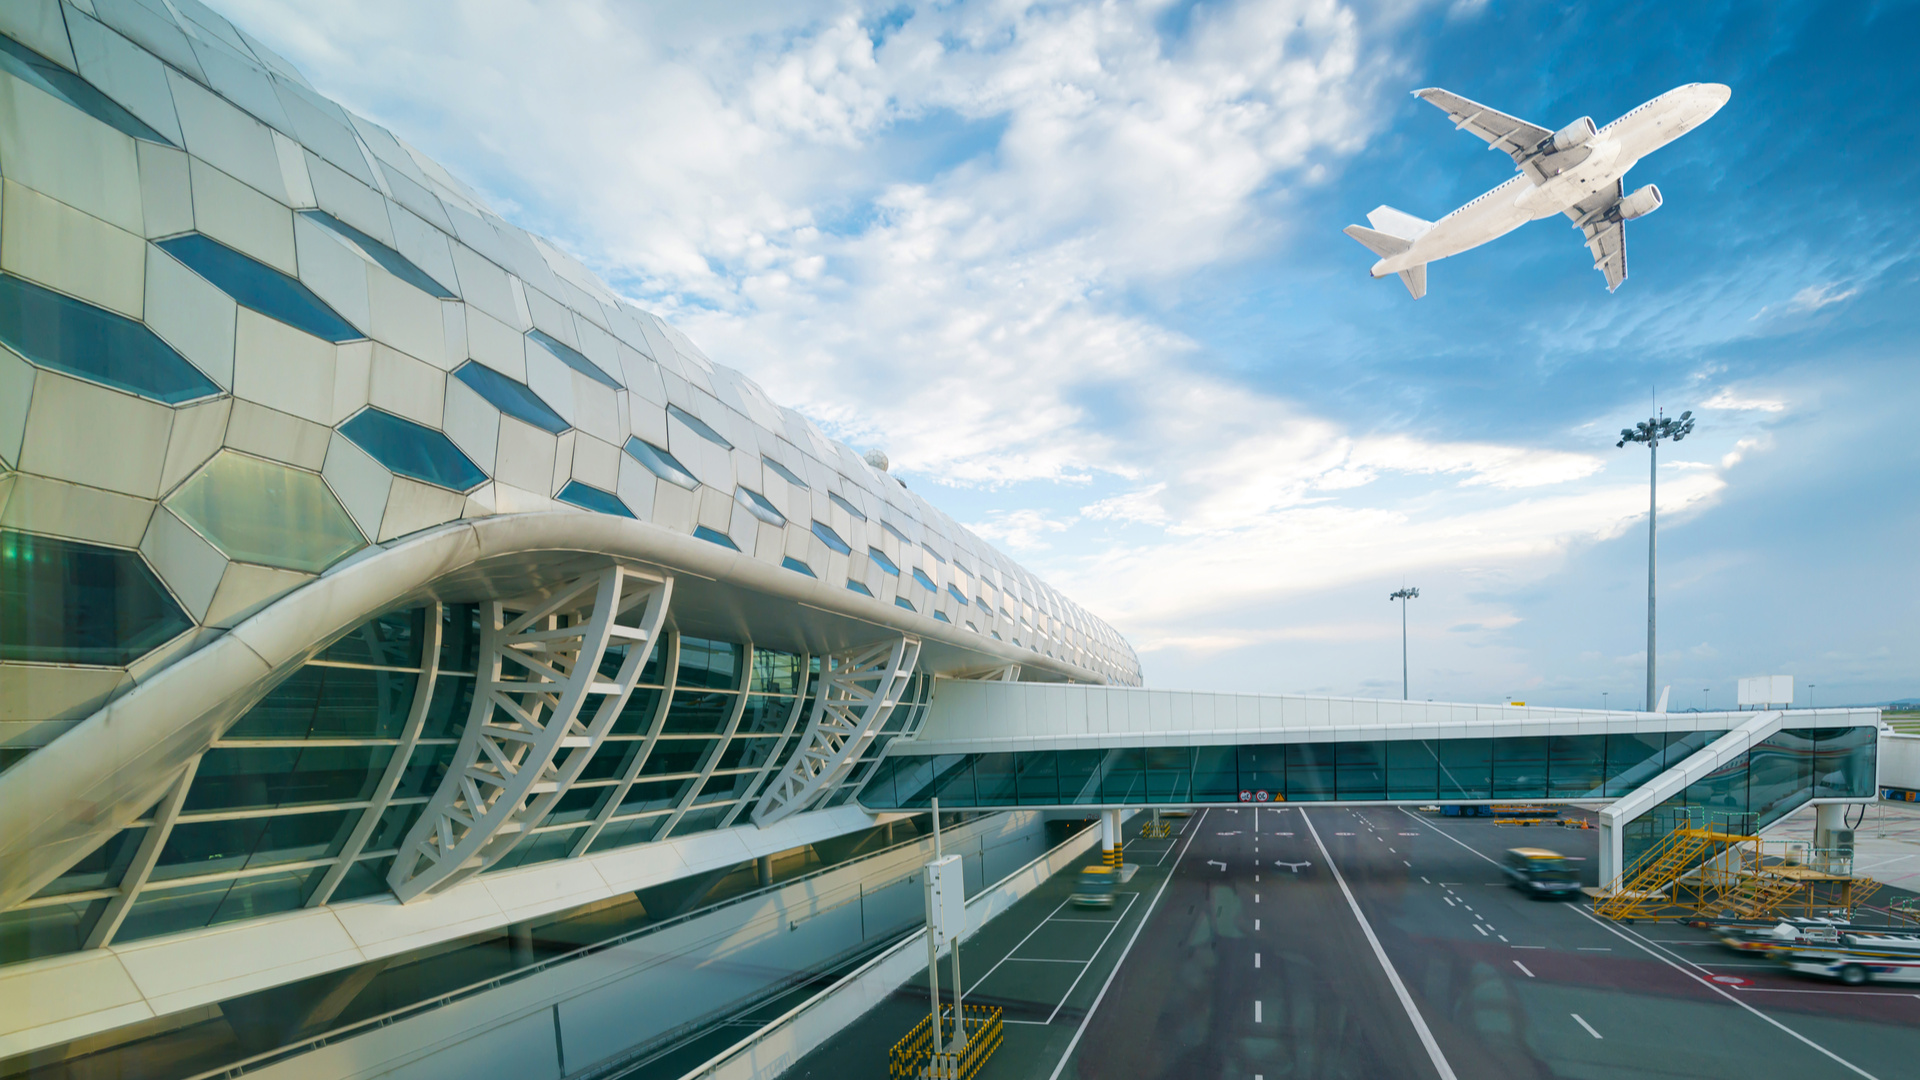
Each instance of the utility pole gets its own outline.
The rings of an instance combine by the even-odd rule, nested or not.
[[[1650,452],[1648,583],[1646,712],[1653,713],[1656,703],[1656,578],[1657,556],[1657,445],[1664,438],[1677,443],[1693,430],[1694,424],[1690,411],[1683,412],[1678,419],[1665,418],[1662,410],[1656,410],[1655,416],[1630,428],[1623,428],[1616,447],[1623,447],[1629,443],[1645,443]]]
[[[1390,602],[1396,600],[1401,601],[1403,616],[1403,701],[1409,699],[1409,687],[1407,651],[1407,601],[1419,596],[1419,588],[1404,587],[1390,594]]]

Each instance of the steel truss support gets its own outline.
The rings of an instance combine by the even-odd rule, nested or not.
[[[918,658],[921,641],[908,635],[897,639],[822,657],[813,710],[801,743],[783,770],[772,780],[751,814],[754,824],[765,828],[806,807],[839,779],[880,730],[906,690]]]
[[[503,858],[526,831],[544,819],[551,805],[577,777],[614,724],[660,634],[671,597],[672,580],[613,565],[564,584],[543,598],[489,602],[483,606],[481,653],[473,706],[450,770],[402,845],[387,881],[402,903],[445,890]],[[610,647],[628,646],[616,673],[601,670]]]

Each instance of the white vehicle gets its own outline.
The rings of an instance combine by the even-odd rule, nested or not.
[[[1801,937],[1807,947],[1793,949],[1781,958],[1789,970],[1835,978],[1848,985],[1861,985],[1868,982],[1920,982],[1920,937],[1909,935],[1886,935],[1810,930]]]
[[[1625,280],[1624,222],[1657,210],[1663,198],[1651,183],[1627,194],[1623,176],[1644,157],[1708,120],[1730,99],[1730,88],[1722,84],[1698,83],[1681,86],[1643,104],[1604,127],[1596,128],[1591,117],[1582,117],[1558,131],[1549,131],[1436,87],[1413,92],[1446,112],[1455,124],[1510,155],[1520,174],[1433,223],[1384,205],[1367,215],[1371,228],[1352,224],[1343,231],[1382,257],[1370,270],[1374,278],[1398,273],[1415,300],[1426,295],[1426,264],[1475,248],[1536,219],[1564,213],[1584,235],[1595,262],[1612,292]]]

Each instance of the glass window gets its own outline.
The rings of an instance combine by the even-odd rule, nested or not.
[[[529,331],[527,336],[568,367],[609,388],[620,389],[620,383],[582,353],[542,330],[534,329]]]
[[[214,748],[205,753],[184,804],[185,811],[255,809],[318,803],[361,801],[370,798],[394,750],[391,746],[306,747],[295,745],[282,748]]]
[[[1060,793],[1055,752],[1039,751],[1015,755],[1017,800],[1022,804],[1033,805],[1049,804],[1059,801]]]
[[[876,547],[870,547],[868,553],[871,561],[884,572],[895,577],[899,576],[899,568],[886,554]]]
[[[653,687],[636,687],[630,694],[609,733],[617,735],[643,735],[650,729],[664,690]],[[643,671],[643,680],[648,675]]]
[[[631,518],[636,517],[618,497],[613,494],[585,484],[577,480],[570,480],[556,496],[558,500],[575,505],[587,510],[610,515]]]
[[[1236,764],[1236,748],[1229,746],[1194,747],[1194,760],[1192,772],[1192,794],[1195,799],[1232,802],[1236,800],[1239,788]]]
[[[426,483],[461,492],[470,490],[486,480],[486,474],[441,432],[374,408],[367,408],[340,427],[339,431],[392,472]]]
[[[1437,759],[1433,743],[1425,741],[1390,741],[1386,744],[1387,760],[1387,792],[1389,797],[1430,799],[1437,797]]]
[[[555,803],[544,824],[574,824],[593,820],[606,801],[614,794],[615,788],[611,786],[580,787],[576,786],[565,792]]]
[[[146,826],[122,829],[34,895],[38,897],[48,897],[93,890],[117,887],[126,868],[146,834]]]
[[[609,823],[589,846],[588,853],[594,853],[651,841],[670,815],[658,814],[653,816]]]
[[[1815,748],[1814,797],[1862,797],[1875,795],[1877,732],[1873,727],[1863,726],[1844,729],[1816,729],[1814,736]]]
[[[646,777],[667,776],[700,772],[709,754],[718,744],[718,738],[704,738],[662,738],[656,741],[639,775]]]
[[[904,597],[900,596],[895,596],[894,601],[896,606],[909,611],[917,612],[917,608],[908,600]]]
[[[676,807],[695,781],[691,777],[668,780],[651,780],[634,783],[629,789],[618,809],[623,814],[653,810],[670,809]]]
[[[463,730],[471,711],[476,682],[474,677],[441,673],[436,678],[421,734],[424,739],[458,738]]]
[[[729,536],[703,525],[696,527],[693,534],[696,538],[736,551],[740,550]]]
[[[596,748],[594,755],[583,768],[578,778],[579,781],[614,780],[623,777],[627,768],[644,743],[642,739],[609,739]]]
[[[166,506],[232,559],[316,574],[366,544],[359,530],[319,475],[227,450],[217,454],[166,500]]]
[[[1101,801],[1101,781],[1107,752],[1099,750],[1071,750],[1056,752],[1055,766],[1058,778],[1060,801],[1078,804],[1097,803]]]
[[[719,734],[723,732],[734,708],[736,695],[711,691],[676,690],[663,729],[664,734]]]
[[[753,771],[722,773],[711,776],[696,795],[693,806],[715,803],[732,803],[745,796],[758,778],[758,762],[753,762]],[[746,743],[765,743],[770,746],[773,740],[761,739],[750,739]],[[729,747],[728,754],[733,753],[733,748]]]
[[[734,446],[703,420],[677,405],[669,404],[667,408],[668,415],[679,420],[700,437],[725,449],[732,450]]]
[[[386,612],[353,629],[327,646],[315,659],[326,661],[417,669],[421,664],[425,608],[401,608]]]
[[[924,588],[930,591],[937,591],[937,587],[930,577],[921,567],[914,567],[912,571],[913,579]]]
[[[940,799],[943,810],[972,807],[976,805],[975,785],[971,767],[972,755],[936,755],[932,760],[934,774],[930,797]]]
[[[234,299],[238,304],[335,344],[364,338],[362,334],[298,280],[201,234],[195,233],[158,241],[157,245]]]
[[[192,627],[192,623],[136,552],[16,532],[0,532],[0,659],[98,665],[124,665]]]
[[[92,929],[109,902],[105,899],[42,906],[19,910],[0,912],[0,966],[41,957],[80,951]]]
[[[1626,795],[1664,770],[1665,734],[1660,732],[1612,734],[1607,736],[1606,797]]]
[[[174,405],[221,393],[218,386],[142,323],[9,275],[0,274],[0,342],[34,363],[83,379]]]
[[[804,574],[809,577],[817,577],[809,566],[804,562],[791,556],[785,556],[782,563],[783,568]]]
[[[146,889],[136,898],[114,939],[116,944],[299,909],[329,868],[323,866],[297,871],[275,873],[161,889]]]
[[[455,294],[393,248],[324,211],[315,209],[299,211],[306,218],[328,229],[386,269],[389,273],[428,294],[440,299],[456,299]]]
[[[950,582],[947,586],[947,591],[957,602],[963,606],[969,606],[969,602],[963,593]]]
[[[777,693],[791,696],[798,693],[804,678],[805,664],[802,658],[795,654],[766,649],[755,649],[753,656],[750,690],[761,693]]]
[[[830,526],[816,520],[812,522],[811,531],[818,538],[831,550],[839,554],[845,555],[851,553],[851,548]]]
[[[852,579],[848,579],[847,584],[847,589],[872,598],[874,595],[869,588],[862,583]]]
[[[527,386],[475,361],[469,360],[455,370],[454,376],[502,412],[550,434],[559,434],[569,427],[568,423]]]
[[[665,450],[636,437],[629,437],[625,445],[626,452],[646,467],[658,477],[685,489],[692,490],[699,486],[699,482],[686,467]]]
[[[1185,747],[1150,747],[1145,749],[1147,799],[1152,802],[1185,801],[1191,797],[1191,750]]]
[[[309,664],[295,671],[238,720],[222,737],[226,739],[283,739],[398,738],[412,706],[418,674]]]
[[[479,604],[443,604],[442,611],[442,632],[439,665],[443,675],[449,672],[475,673],[480,639]]]
[[[769,456],[763,455],[762,460],[765,465],[788,483],[803,490],[809,487],[800,477],[780,463]]]
[[[677,679],[677,686],[683,688],[694,687],[727,690],[737,689],[741,664],[742,646],[732,643],[683,635],[680,639]]]
[[[338,857],[361,814],[359,810],[342,810],[316,813],[201,822],[183,821],[173,825],[152,872],[151,880],[160,881],[286,863]]]
[[[1337,798],[1338,762],[1336,744],[1305,743],[1285,745],[1287,792],[1287,799],[1292,802],[1327,801]]]
[[[941,611],[936,610],[932,613],[934,619],[941,622],[951,624],[951,620]]]
[[[1445,798],[1468,799],[1487,799],[1492,797],[1492,739],[1450,739],[1437,742],[1440,773],[1440,797]]]
[[[131,137],[170,146],[174,144],[89,83],[14,40],[0,34],[0,70],[24,81]]]
[[[857,521],[866,521],[867,517],[860,509],[851,502],[837,493],[829,492],[828,497],[831,502],[845,511]]]
[[[1603,797],[1605,788],[1605,751],[1606,737],[1601,735],[1552,736],[1549,745],[1549,796],[1558,798]]]
[[[409,798],[433,795],[440,786],[458,752],[458,744],[449,742],[418,746],[413,750],[394,792],[394,798]]]
[[[1384,798],[1386,784],[1384,743],[1372,741],[1332,743],[1337,767],[1338,796],[1344,800]]]
[[[676,839],[718,828],[732,810],[728,804],[687,811],[673,827],[667,838]]]
[[[1493,798],[1542,798],[1547,792],[1548,739],[1544,737],[1512,737],[1495,739],[1492,766]]]
[[[382,896],[388,894],[387,876],[394,860],[392,856],[380,858],[359,860],[352,864],[339,881],[327,903],[337,903],[374,896]]]
[[[388,806],[367,839],[365,850],[371,852],[395,849],[402,843],[426,808],[426,801]]]
[[[1813,744],[1806,731],[1780,731],[1749,751],[1749,804],[1760,825],[1764,826],[1803,804],[1812,797],[1814,760]]]
[[[905,545],[912,546],[912,541],[901,530],[890,523],[883,520],[881,524],[884,529],[898,540]]]
[[[757,518],[770,525],[781,526],[786,525],[786,519],[770,501],[760,494],[744,487],[736,487],[735,498]]]

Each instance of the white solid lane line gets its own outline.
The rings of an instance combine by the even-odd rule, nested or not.
[[[1347,883],[1306,812],[1302,809],[1302,816],[1357,921],[1442,1080],[1458,1080],[1424,1019],[1389,958]]]
[[[1688,970],[1653,946],[1637,940],[1637,934],[1632,936],[1575,906],[1572,911],[1601,928],[1625,940],[1711,991],[1858,1075],[1873,1080],[1877,1078],[1818,1043],[1750,1005],[1704,977]],[[1435,831],[1466,850],[1491,863],[1498,864],[1495,860],[1436,826]]]
[[[1512,961],[1517,968],[1530,978],[1535,978],[1535,974],[1517,959]]]
[[[1482,926],[1477,923],[1470,925],[1483,936],[1487,936],[1487,931]]]
[[[1261,954],[1257,951],[1254,955],[1254,966],[1257,970],[1261,968]]]
[[[1570,1014],[1574,1020],[1594,1038],[1599,1039],[1603,1038],[1590,1024],[1577,1014]]]
[[[1262,1002],[1257,999],[1254,1003],[1254,1022],[1257,1024],[1262,1022]]]

